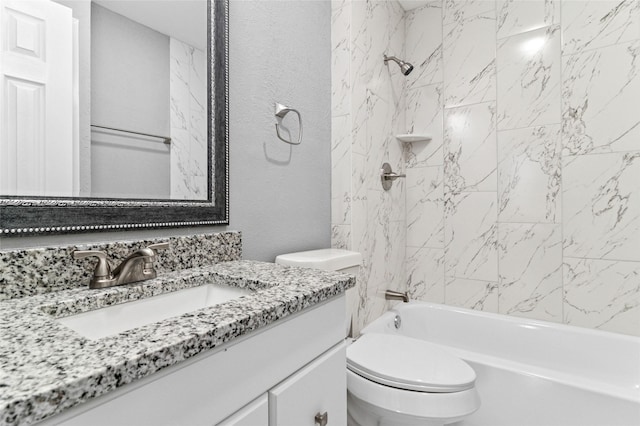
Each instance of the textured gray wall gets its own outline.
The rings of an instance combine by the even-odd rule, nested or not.
[[[26,247],[81,242],[103,241],[165,235],[175,235],[231,229],[243,231],[244,258],[271,261],[280,253],[330,246],[330,23],[330,1],[254,1],[232,0],[230,10],[230,160],[230,227],[212,227],[61,236],[0,239],[0,248]],[[301,110],[304,119],[305,135],[302,145],[291,147],[278,140],[275,135],[273,105],[276,100]]]
[[[170,119],[169,37],[112,11],[93,3],[91,13],[91,124],[170,137]],[[165,199],[170,197],[170,148],[157,139],[140,137],[131,134],[96,131],[92,134],[91,157],[91,193],[93,197],[156,198]]]
[[[231,228],[243,231],[245,258],[271,260],[279,253],[330,246],[330,81],[330,1],[231,1],[231,20],[230,60],[231,76]],[[304,139],[301,145],[290,146],[276,138],[273,103],[277,101],[301,111],[304,127]]]
[[[91,112],[92,124],[159,135],[170,135],[169,50],[169,37],[93,3],[91,13]]]

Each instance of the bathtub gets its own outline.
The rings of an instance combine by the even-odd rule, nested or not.
[[[482,402],[481,408],[458,425],[467,426],[640,426],[640,338],[535,320],[523,319],[429,303],[412,301],[406,304],[400,304],[364,328],[362,332],[397,333],[431,342],[464,360],[477,372],[476,386]],[[401,324],[397,330],[393,323],[396,316],[400,316]]]

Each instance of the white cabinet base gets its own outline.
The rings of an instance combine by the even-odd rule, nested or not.
[[[260,397],[321,355],[344,340],[344,325],[346,312],[345,299],[343,295],[322,303],[241,338],[168,368],[81,405],[75,407],[42,422],[41,426],[59,425],[70,426],[112,426],[116,425],[157,426],[187,425],[192,426],[211,426],[226,419],[255,399]],[[343,354],[340,371],[344,377],[346,361]],[[346,393],[346,384],[342,388]]]

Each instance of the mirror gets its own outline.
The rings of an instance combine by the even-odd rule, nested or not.
[[[228,224],[228,83],[228,30],[227,25],[228,1],[186,0],[0,0],[2,25],[0,45],[7,46],[0,54],[0,98],[2,102],[0,133],[0,233],[5,236],[41,233],[87,232],[120,229]]]

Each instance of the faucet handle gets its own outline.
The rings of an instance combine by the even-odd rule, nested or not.
[[[146,247],[146,250],[151,250],[153,254],[153,256],[146,261],[145,260],[144,266],[145,270],[149,270],[152,271],[154,270],[153,259],[155,259],[158,250],[161,250],[168,249],[170,246],[168,242],[164,242],[162,243],[158,243],[152,244]],[[153,273],[155,274],[155,270]]]
[[[104,251],[84,250],[76,250],[72,252],[73,259],[80,259],[88,257],[98,257],[98,262],[94,270],[94,274],[90,282],[90,288],[99,288],[107,286],[114,281],[110,266],[107,260],[107,255]]]
[[[155,251],[160,250],[168,249],[170,246],[169,242],[164,242],[160,243],[157,243],[147,246],[148,249],[151,249]]]

